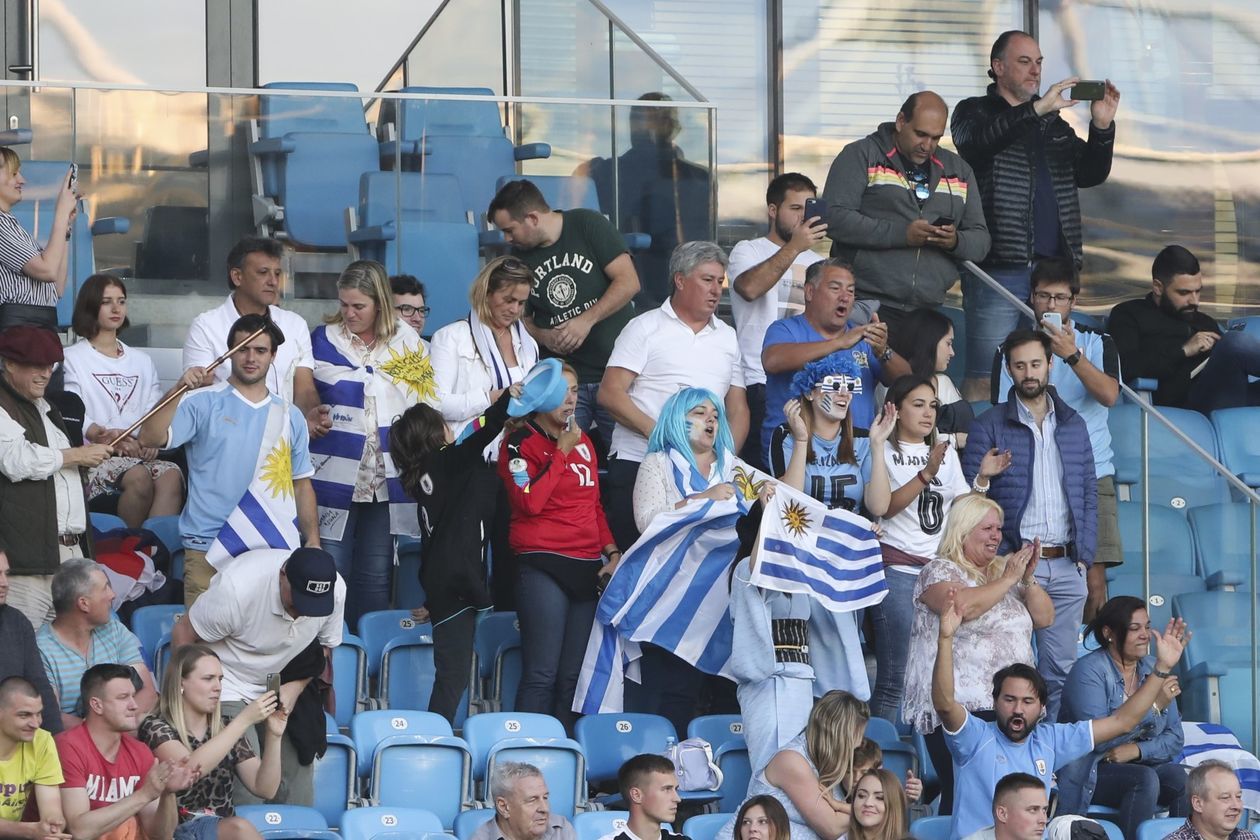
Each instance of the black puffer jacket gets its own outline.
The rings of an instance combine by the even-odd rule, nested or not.
[[[1059,212],[1060,231],[1079,269],[1082,261],[1082,229],[1078,190],[1102,184],[1110,174],[1116,125],[1101,131],[1090,122],[1088,142],[1082,141],[1057,112],[1045,117],[1037,117],[1032,101],[1013,107],[997,93],[996,84],[990,84],[985,96],[965,99],[956,106],[951,122],[952,137],[958,151],[976,173],[992,244],[983,266],[1028,265],[1033,259],[1033,199],[1035,131],[1042,132]]]

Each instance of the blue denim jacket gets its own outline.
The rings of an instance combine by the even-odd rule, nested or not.
[[[1084,815],[1092,800],[1097,780],[1097,765],[1108,750],[1121,744],[1137,741],[1141,754],[1140,763],[1152,765],[1175,761],[1182,751],[1184,739],[1179,710],[1174,700],[1162,714],[1148,708],[1136,730],[1095,746],[1092,752],[1061,768],[1058,773],[1059,801],[1057,813]],[[1060,722],[1102,719],[1114,713],[1125,701],[1123,676],[1105,650],[1096,650],[1077,660],[1069,674],[1063,688]],[[1139,684],[1154,670],[1155,660],[1152,655],[1137,662],[1137,675]]]

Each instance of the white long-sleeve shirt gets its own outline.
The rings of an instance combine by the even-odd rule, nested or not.
[[[77,467],[66,467],[61,450],[70,448],[71,444],[66,436],[49,418],[50,405],[42,398],[34,402],[40,412],[49,446],[34,444],[26,439],[25,430],[4,411],[0,409],[0,472],[11,481],[40,481],[53,477],[55,491],[58,534],[77,534],[86,531],[87,515],[80,476]]]

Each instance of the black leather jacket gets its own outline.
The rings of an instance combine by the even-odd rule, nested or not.
[[[1081,140],[1058,112],[1039,118],[1032,107],[1035,100],[1013,107],[998,94],[995,83],[989,85],[986,95],[963,100],[955,108],[951,122],[952,138],[960,155],[975,171],[992,242],[983,266],[1028,265],[1033,259],[1033,200],[1035,131],[1042,132],[1058,210],[1061,234],[1079,269],[1082,261],[1082,222],[1077,190],[1102,184],[1110,174],[1116,125],[1100,131],[1090,122],[1088,142]]]

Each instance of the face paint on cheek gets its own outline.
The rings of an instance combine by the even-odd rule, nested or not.
[[[694,443],[701,443],[705,442],[705,428],[704,424],[688,419],[687,422],[688,439]]]
[[[824,413],[831,414],[833,409],[833,400],[831,394],[825,391],[821,396],[820,407]]]

